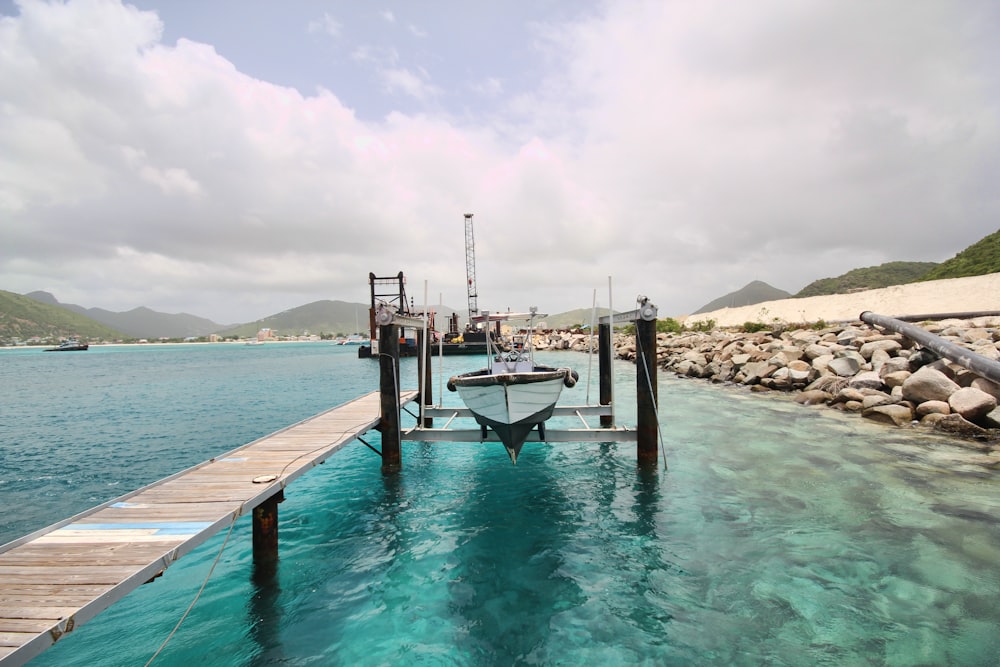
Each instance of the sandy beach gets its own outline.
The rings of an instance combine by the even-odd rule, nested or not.
[[[738,326],[748,322],[770,323],[776,320],[789,323],[811,323],[821,320],[829,322],[857,320],[860,314],[865,311],[890,316],[902,316],[990,311],[1000,311],[1000,272],[986,275],[909,284],[847,294],[770,301],[748,306],[729,308],[689,316],[683,320],[688,325],[701,321],[714,320],[717,326]]]

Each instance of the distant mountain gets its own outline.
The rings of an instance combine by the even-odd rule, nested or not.
[[[200,337],[216,332],[226,326],[207,319],[184,313],[176,314],[161,313],[145,307],[140,307],[124,312],[114,312],[98,308],[86,308],[73,304],[62,304],[51,294],[41,290],[24,295],[41,303],[60,307],[90,318],[134,338],[145,338],[150,339]]]
[[[328,300],[321,300],[281,312],[262,319],[222,330],[217,333],[223,336],[253,337],[260,329],[269,328],[278,335],[326,334],[343,335],[358,333],[366,335],[369,329],[369,306],[365,304]]]
[[[983,275],[1000,272],[1000,229],[960,252],[952,258],[938,265],[918,280],[922,281]]]
[[[107,326],[88,317],[55,305],[41,302],[27,296],[0,290],[0,344],[14,344],[20,342],[26,342],[36,337],[49,342],[57,342],[62,339],[75,338],[87,341],[116,340],[128,337],[124,333]]]
[[[774,287],[764,282],[755,280],[738,290],[725,295],[714,300],[703,306],[691,314],[698,314],[723,309],[757,304],[762,302],[789,298],[791,294],[783,290]]]
[[[939,264],[927,262],[906,262],[898,261],[881,264],[877,266],[855,269],[835,278],[825,278],[812,282],[795,295],[795,298],[840,294],[912,283],[921,280]]]

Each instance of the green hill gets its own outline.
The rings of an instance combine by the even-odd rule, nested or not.
[[[229,328],[218,333],[223,336],[253,337],[260,329],[269,328],[278,335],[329,334],[338,334],[363,333],[368,331],[368,305],[339,301],[321,300],[281,312],[256,321]]]
[[[881,288],[915,282],[920,280],[939,265],[929,262],[890,262],[881,265],[856,269],[837,277],[820,279],[809,284],[793,297],[797,298],[848,293],[857,291]]]
[[[952,258],[938,265],[919,279],[921,281],[965,277],[983,275],[1000,272],[1000,229],[960,252]]]
[[[60,307],[41,303],[26,296],[0,290],[0,345],[10,345],[26,342],[34,338],[45,344],[56,343],[62,339],[75,338],[88,342],[121,339],[125,337],[122,333],[86,317]]]

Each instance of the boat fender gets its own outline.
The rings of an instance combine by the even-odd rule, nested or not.
[[[578,380],[579,376],[577,372],[571,369],[561,369],[564,373],[564,385],[568,388],[574,387]]]
[[[454,383],[454,377],[450,378],[446,384],[447,389],[452,392],[456,392],[456,387]]]

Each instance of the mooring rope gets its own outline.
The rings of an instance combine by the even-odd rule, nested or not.
[[[212,565],[194,598],[170,633],[156,651],[145,664],[145,667],[149,667],[172,639],[199,599],[208,583],[226,547],[241,512],[235,512],[229,530]]]
[[[149,667],[162,652],[173,638],[198,601],[212,576],[223,554],[235,527],[237,519],[244,514],[244,508],[242,504],[234,514],[229,529],[211,566],[194,598],[171,631],[159,647],[146,663],[144,667]],[[338,437],[319,446],[310,451],[302,453],[287,463],[271,482],[281,479],[289,467],[299,460],[332,445],[349,432],[356,430],[356,427],[340,431]],[[397,412],[400,408],[399,389],[399,380],[395,365],[393,365],[393,374]],[[392,356],[381,352],[380,356]],[[361,422],[359,426],[365,423]]]

